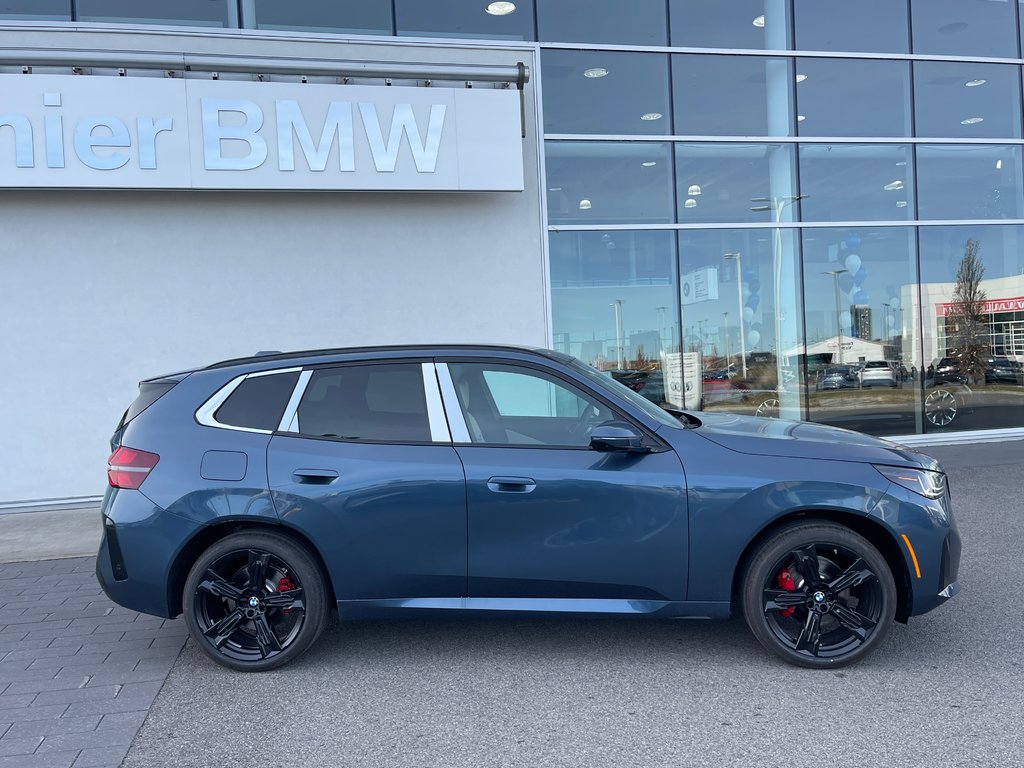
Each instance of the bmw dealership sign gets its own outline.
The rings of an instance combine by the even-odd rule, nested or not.
[[[523,190],[523,163],[519,93],[511,90],[395,87],[133,77],[0,74],[0,188],[258,189],[496,191]]]

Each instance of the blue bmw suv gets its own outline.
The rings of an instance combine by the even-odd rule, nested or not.
[[[107,594],[120,605],[166,618],[184,614],[191,636],[208,657],[235,670],[260,671],[286,664],[312,646],[334,608],[343,619],[448,612],[548,612],[720,618],[739,610],[762,645],[787,661],[809,668],[834,668],[857,661],[878,645],[891,623],[932,610],[957,593],[960,546],[943,469],[932,458],[880,439],[803,422],[664,411],[614,380],[566,355],[549,351],[497,346],[408,346],[265,354],[144,381],[113,435],[96,575]]]

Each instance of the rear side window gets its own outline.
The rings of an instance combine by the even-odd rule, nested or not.
[[[298,379],[299,373],[295,371],[261,376],[249,377],[243,380],[216,412],[214,418],[222,425],[270,431],[276,430]]]
[[[422,375],[422,365],[418,364],[394,364],[360,365],[318,370],[313,373],[298,409],[298,425],[300,433],[311,436],[382,442],[431,442],[431,436]]]

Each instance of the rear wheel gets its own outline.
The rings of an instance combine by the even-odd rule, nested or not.
[[[188,629],[202,651],[216,662],[239,671],[263,671],[287,664],[309,648],[323,630],[326,614],[326,590],[319,566],[306,549],[287,537],[263,531],[236,533],[216,542],[199,557],[190,572],[184,588],[183,605]]]
[[[745,618],[755,637],[769,650],[792,664],[813,668],[835,668],[853,663],[869,653],[881,642],[893,620],[896,604],[895,583],[886,561],[871,543],[848,528],[827,522],[807,522],[784,528],[764,542],[753,554],[742,581],[742,605]]]

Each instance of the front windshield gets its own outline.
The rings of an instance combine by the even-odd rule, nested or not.
[[[662,424],[677,428],[685,428],[682,423],[664,410],[613,378],[608,374],[604,374],[572,357],[559,354],[558,359],[575,370],[596,385],[626,400]]]

